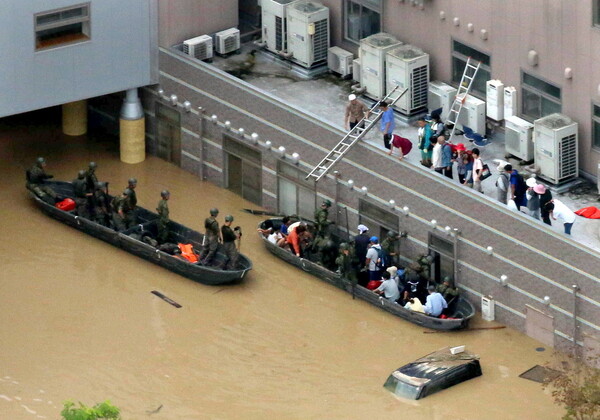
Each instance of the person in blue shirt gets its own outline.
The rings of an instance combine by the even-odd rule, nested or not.
[[[391,148],[390,144],[392,136],[393,131],[395,128],[395,122],[393,109],[389,107],[388,103],[385,101],[381,101],[379,108],[383,114],[380,123],[380,128],[383,134],[384,145],[388,150]]]
[[[439,317],[442,313],[443,310],[447,308],[447,303],[441,294],[437,292],[435,286],[431,285],[428,288],[429,295],[427,296],[426,303],[424,307],[425,313],[431,316],[435,317]]]
[[[521,206],[527,206],[526,190],[527,190],[526,186],[525,182],[520,174],[518,174],[518,171],[513,169],[511,164],[507,164],[504,168],[505,172],[510,175],[510,197],[514,201],[518,211]],[[525,184],[525,185],[521,186],[520,184]]]

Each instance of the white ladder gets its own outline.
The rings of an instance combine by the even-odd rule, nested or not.
[[[455,132],[460,113],[480,66],[481,62],[477,62],[477,65],[473,65],[471,57],[469,57],[466,64],[455,98],[450,109],[446,123],[452,125],[451,133],[447,141],[451,142]]]
[[[374,127],[382,116],[383,112],[378,109],[382,101],[386,101],[391,108],[408,90],[408,88],[403,88],[396,97],[394,94],[401,88],[398,85],[393,89],[381,100],[374,105],[368,112],[368,117],[362,118],[311,171],[306,177],[307,180],[313,178],[316,182],[326,175],[333,166],[342,159],[345,154],[349,151],[351,147],[355,144],[368,132]]]

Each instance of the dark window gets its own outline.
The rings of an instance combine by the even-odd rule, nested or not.
[[[381,24],[382,0],[344,0],[345,5],[344,9],[345,13],[345,38],[349,40],[357,42],[373,34],[381,32]]]
[[[430,253],[433,257],[433,261],[429,275],[434,280],[440,283],[445,276],[455,280],[455,268],[454,249],[455,245],[453,241],[444,237],[438,235],[434,233],[429,233],[429,249]]]
[[[522,83],[521,87],[522,93],[522,106],[521,113],[526,119],[535,120],[553,113],[560,113],[562,109],[561,100],[561,88],[547,82],[529,74],[522,72]]]
[[[596,26],[600,26],[600,0],[593,0],[593,24]]]
[[[466,45],[458,41],[454,40],[452,42],[452,81],[457,84],[461,83],[461,80],[467,60],[470,56],[474,60],[481,63],[480,67],[474,80],[470,91],[476,96],[486,97],[486,82],[491,79],[491,56]]]
[[[245,199],[258,205],[262,205],[262,156],[260,152],[239,142],[229,137],[223,137],[223,145],[226,176],[225,178],[226,188],[240,195]]]
[[[593,105],[592,126],[593,142],[593,146],[597,148],[600,148],[600,106],[596,105]]]
[[[68,44],[86,41],[90,39],[90,8],[89,3],[46,12],[39,13],[34,16],[35,38],[35,49],[39,50],[61,46]]]

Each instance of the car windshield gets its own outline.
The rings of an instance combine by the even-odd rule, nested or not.
[[[400,397],[414,400],[418,399],[422,384],[427,381],[420,378],[411,378],[395,370],[388,378],[384,386],[387,389],[391,392]]]

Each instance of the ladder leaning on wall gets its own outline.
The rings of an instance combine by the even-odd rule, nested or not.
[[[307,181],[312,178],[316,182],[326,175],[333,166],[342,159],[345,154],[367,133],[374,127],[382,116],[383,112],[378,109],[383,100],[387,102],[389,106],[393,106],[409,90],[406,88],[400,88],[398,85],[388,93],[385,97],[370,108],[366,116],[351,129],[336,145],[311,171],[306,177]]]
[[[470,57],[468,57],[460,83],[454,100],[450,109],[446,123],[452,125],[451,132],[448,141],[451,142],[453,138],[460,115],[460,113],[464,104],[480,66],[481,62],[477,62],[477,64],[473,65],[474,60]]]

